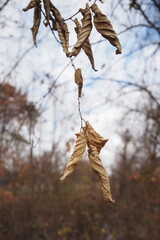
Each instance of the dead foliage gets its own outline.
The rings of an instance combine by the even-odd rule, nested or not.
[[[94,172],[98,175],[100,182],[102,194],[105,201],[109,201],[114,202],[111,195],[109,179],[105,169],[102,164],[102,162],[100,158],[99,153],[101,149],[105,144],[108,140],[109,139],[105,139],[97,133],[87,120],[86,125],[80,133],[76,134],[77,135],[77,139],[75,147],[70,159],[65,168],[63,176],[59,179],[62,181],[69,175],[73,172],[74,168],[76,165],[82,158],[86,148],[86,144],[88,147],[88,151],[90,163],[90,165]]]
[[[116,54],[121,54],[122,50],[121,45],[115,31],[114,31],[111,23],[105,15],[103,14],[95,3],[90,6],[87,2],[84,9],[79,9],[78,13],[82,14],[81,24],[76,17],[74,20],[76,26],[74,30],[75,30],[77,36],[77,40],[71,51],[69,51],[69,32],[68,27],[66,21],[73,18],[71,17],[65,20],[62,17],[60,12],[54,5],[50,0],[43,0],[41,5],[41,0],[31,0],[27,7],[22,10],[26,11],[34,7],[34,14],[32,31],[34,44],[36,45],[36,37],[39,30],[41,19],[41,13],[45,14],[45,19],[44,23],[46,27],[49,26],[52,31],[57,31],[60,43],[67,57],[71,57],[76,56],[80,53],[81,49],[85,52],[91,64],[92,68],[96,71],[95,67],[93,54],[91,46],[89,39],[92,29],[92,14],[94,15],[93,20],[96,30],[114,46],[117,47]],[[81,122],[81,127],[82,131],[76,134],[77,138],[76,144],[72,156],[67,164],[63,176],[59,179],[62,181],[69,175],[73,172],[75,166],[82,158],[85,151],[87,145],[89,150],[88,151],[89,155],[90,165],[99,178],[104,199],[108,201],[114,202],[111,195],[110,188],[109,179],[105,170],[103,166],[99,155],[101,150],[104,146],[108,140],[99,135],[93,128],[88,121],[85,122],[85,126],[86,127],[82,128],[82,120],[83,120],[80,108],[80,99],[82,94],[83,80],[81,69],[77,68],[72,64],[75,69],[75,82],[78,86],[78,110],[80,114]],[[42,9],[43,6],[44,12]],[[76,14],[72,15],[75,16]]]
[[[42,4],[40,0],[31,0],[27,6],[23,11],[27,11],[30,9],[34,8],[34,14],[32,31],[34,44],[36,45],[36,37],[39,30],[41,15],[42,11],[46,17],[44,23],[47,28],[48,24],[52,31],[57,31],[58,33],[59,40],[65,53],[67,57],[77,56],[82,49],[83,49],[90,61],[92,67],[96,72],[95,68],[93,54],[89,40],[89,37],[91,33],[92,27],[92,17],[91,10],[94,15],[93,20],[96,30],[114,46],[117,47],[116,54],[121,54],[122,50],[120,42],[117,36],[115,31],[114,31],[111,23],[105,15],[100,11],[98,7],[95,3],[90,6],[87,2],[85,9],[79,9],[78,13],[80,12],[82,15],[82,20],[81,18],[82,26],[79,22],[77,18],[74,21],[76,25],[75,30],[77,36],[77,40],[74,46],[70,52],[69,49],[69,32],[68,27],[61,15],[60,12],[50,0],[42,0]],[[44,8],[44,12],[43,12],[42,7]]]
[[[98,32],[105,38],[114,46],[117,48],[116,53],[117,54],[121,54],[122,52],[121,44],[120,43],[115,31],[114,31],[110,21],[108,19],[99,9],[96,3],[91,6],[91,8],[94,14],[94,24]]]
[[[81,69],[80,70],[79,68],[75,70],[75,82],[78,86],[78,98],[81,98],[81,94],[83,85],[83,80],[82,76]]]

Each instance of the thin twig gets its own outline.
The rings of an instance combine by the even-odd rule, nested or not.
[[[41,102],[39,108],[41,107],[43,100],[47,97],[50,92],[51,94],[52,89],[55,87],[56,83],[60,77],[70,64],[70,61],[62,70],[59,74],[55,80],[52,84],[48,91],[38,100],[35,102],[35,106],[36,105],[40,102]]]
[[[76,69],[76,67],[75,66],[72,58],[70,58],[71,64],[74,69],[75,71]]]
[[[6,75],[4,77],[2,81],[5,82],[6,79],[10,77],[10,76],[14,69],[15,70],[17,67],[26,56],[29,52],[35,48],[35,47],[33,44],[32,46],[25,50],[22,54],[17,60]],[[46,36],[45,34],[42,38],[37,41],[39,44]]]
[[[70,17],[64,20],[65,21],[72,20],[73,17],[77,15],[80,11],[80,8],[77,12]],[[92,5],[96,3],[97,0],[93,1],[95,2],[90,6],[90,9]]]
[[[48,22],[49,27],[56,41],[61,44],[61,43],[56,36],[53,29],[52,28],[50,24],[50,22]],[[45,18],[46,21],[47,19],[45,12],[42,10],[41,5],[38,1],[39,0],[36,0],[36,2],[42,13]],[[46,26],[45,23],[44,25]]]
[[[80,11],[80,8],[77,12],[70,17],[66,19],[63,20],[65,21],[72,20],[73,17],[77,15]]]
[[[92,5],[96,3],[98,1],[96,0],[95,0],[93,4]],[[90,8],[91,8],[91,7],[90,6]]]
[[[156,27],[155,25],[149,18],[146,14],[144,10],[142,8],[140,4],[136,1],[135,4],[137,8],[141,13],[150,26],[156,30],[157,30],[157,31],[160,35],[160,28]]]
[[[85,123],[85,121],[82,115],[81,108],[81,104],[79,96],[78,99],[78,110],[80,118],[81,124],[80,132],[83,126],[83,120]]]
[[[2,5],[0,8],[0,10],[1,12],[6,5],[7,5],[10,0],[6,0]]]

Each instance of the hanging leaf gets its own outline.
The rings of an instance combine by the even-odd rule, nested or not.
[[[65,45],[66,51],[65,51],[67,58],[69,55],[69,50],[68,52],[69,42],[69,33],[67,24],[63,21],[65,20],[63,20],[62,28],[62,32],[64,36],[65,41]]]
[[[31,0],[27,6],[27,7],[22,10],[25,11],[26,11],[30,9],[35,7],[36,6],[38,5],[36,4],[40,4],[40,0]]]
[[[60,13],[58,9],[50,2],[50,10],[52,13],[56,21],[55,28],[58,32],[59,38],[60,39],[63,50],[66,54],[67,58],[69,54],[68,48],[69,46],[69,33],[67,24],[65,23],[63,18],[62,18]],[[54,22],[53,23],[54,25]]]
[[[79,33],[78,39],[69,56],[69,57],[76,56],[77,56],[81,49],[84,43],[88,38],[92,29],[91,16],[91,14],[90,9],[88,4],[86,4],[86,8],[84,9],[80,9],[81,12],[83,16],[82,23],[82,28],[80,32]]]
[[[88,56],[89,59],[92,67],[96,72],[97,70],[95,68],[94,64],[94,60],[91,46],[88,38],[84,43],[83,42],[82,48],[87,56]],[[80,32],[82,31],[82,27],[77,18],[74,20],[74,21],[76,25],[75,30],[77,34],[77,37],[79,40],[80,36]]]
[[[37,46],[36,42],[36,38],[39,28],[41,20],[41,9],[38,5],[34,7],[34,16],[33,27],[31,29],[33,37],[33,41],[35,45],[36,46]]]
[[[110,184],[109,179],[107,175],[106,171],[102,164],[102,162],[98,154],[97,149],[96,147],[90,144],[89,145],[89,153],[90,165],[93,170],[98,176],[100,181],[102,193],[105,201],[109,201],[114,202],[114,200],[112,198],[110,188]]]
[[[86,123],[86,127],[85,125],[84,130],[87,140],[88,143],[96,147],[98,152],[99,154],[101,150],[108,140],[108,139],[103,138],[102,136],[98,134],[90,124],[87,120],[85,123]]]
[[[60,13],[58,9],[54,6],[52,2],[50,2],[50,10],[54,16],[56,20],[60,25],[61,23],[62,18]]]
[[[56,24],[56,28],[58,32],[59,38],[60,39],[63,50],[66,54],[67,58],[69,54],[68,47],[69,43],[68,45],[69,37],[68,39],[69,35],[68,28],[66,24],[64,22],[63,26],[62,24],[60,25],[57,21]]]
[[[46,21],[48,21],[46,23],[46,27],[49,23],[50,17],[50,0],[43,0],[46,17]]]
[[[81,132],[76,134],[77,138],[76,144],[74,148],[73,154],[72,154],[70,159],[66,166],[63,176],[59,179],[62,181],[64,181],[66,177],[72,173],[76,164],[81,160],[86,148],[86,141],[85,136],[83,132]]]
[[[83,85],[83,80],[82,76],[81,69],[80,70],[79,68],[75,70],[75,82],[78,86],[78,98],[81,98],[81,94]]]
[[[91,7],[91,9],[95,15],[94,16],[94,24],[98,32],[105,38],[114,46],[117,48],[116,53],[117,54],[121,54],[122,52],[121,44],[120,43],[115,31],[114,31],[110,21],[108,19],[105,15],[101,12],[96,4],[93,4]]]

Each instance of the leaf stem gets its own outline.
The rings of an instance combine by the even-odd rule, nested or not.
[[[72,20],[73,17],[77,15],[80,11],[80,8],[77,12],[70,17],[66,19],[63,20],[65,21]]]
[[[81,124],[80,132],[83,126],[83,120],[85,123],[85,121],[82,115],[81,108],[81,104],[79,96],[78,99],[78,110],[80,118]]]
[[[53,30],[49,21],[47,21],[47,22],[52,33],[56,41],[61,44],[61,43],[56,36]],[[41,7],[41,3],[38,2],[38,0],[36,0],[36,2],[41,11],[41,12],[43,15],[45,19],[46,21],[47,19],[47,17],[44,11],[43,11]],[[44,25],[47,26],[44,22],[43,20]]]

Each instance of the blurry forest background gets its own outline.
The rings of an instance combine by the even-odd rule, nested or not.
[[[39,31],[38,40],[38,49],[33,46],[30,28],[32,27],[32,10],[25,13],[21,10],[27,5],[29,1],[1,0],[0,5],[0,145],[0,240],[7,240],[152,240],[160,240],[160,234],[160,83],[159,79],[160,73],[159,65],[160,59],[159,51],[160,43],[160,0],[127,0],[97,1],[98,6],[111,21],[122,44],[123,54],[116,56],[113,47],[93,30],[90,40],[92,44],[97,72],[93,71],[83,53],[73,60],[76,67],[81,67],[84,75],[84,87],[81,107],[85,119],[89,120],[96,130],[106,137],[110,139],[102,153],[103,163],[110,174],[112,194],[117,203],[105,203],[102,197],[98,180],[91,170],[85,158],[77,167],[74,173],[62,184],[59,179],[72,151],[75,139],[74,135],[75,131],[79,131],[80,121],[77,106],[77,88],[74,82],[74,69],[49,29],[42,25]],[[52,1],[66,19],[77,12],[80,7],[84,8],[86,1],[56,1]],[[69,18],[67,22],[71,29],[75,26]],[[69,44],[74,45],[75,37],[74,32]],[[87,1],[91,4],[95,1]]]

